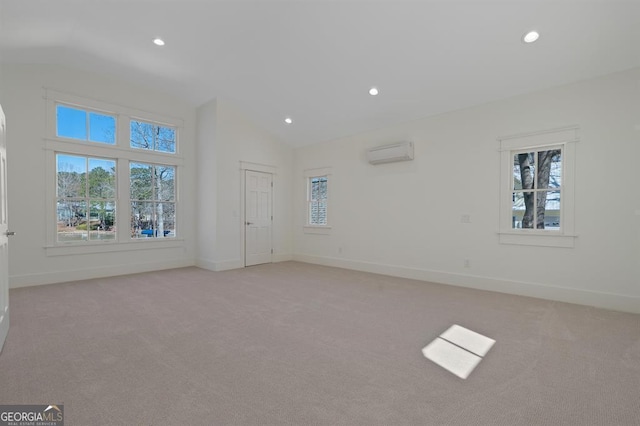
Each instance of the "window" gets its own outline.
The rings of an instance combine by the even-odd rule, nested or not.
[[[116,204],[116,161],[111,159],[75,156],[62,154],[56,154],[57,174],[57,241],[62,242],[96,240],[114,240],[116,236],[115,224]]]
[[[166,237],[175,237],[175,167],[164,165],[155,165],[130,162],[131,237],[133,238]]]
[[[149,244],[153,241],[176,241],[179,219],[177,175],[184,161],[178,153],[180,121],[146,112],[47,90],[47,129],[45,144],[49,167],[48,175],[52,177],[47,193],[47,210],[48,220],[47,253],[53,255],[72,254],[89,251],[114,251],[125,249],[124,244]]]
[[[168,153],[175,153],[176,144],[175,139],[176,134],[175,129],[172,128],[134,120],[130,121],[130,144],[131,148],[142,149]]]
[[[560,146],[536,151],[513,152],[513,187],[512,228],[517,229],[543,229],[557,231],[561,229],[561,216],[562,148]]]
[[[309,213],[308,220],[308,225],[314,225],[327,226],[327,176],[309,177],[309,191],[308,213]]]
[[[306,217],[304,219],[304,232],[312,234],[329,234],[331,230],[328,205],[330,196],[329,185],[332,168],[316,168],[305,170],[305,177],[306,205],[304,209]]]
[[[56,134],[58,137],[75,139],[86,141],[110,144],[115,144],[116,118],[111,115],[72,107],[61,104],[56,105]]]
[[[578,129],[574,127],[506,137],[500,139],[501,146],[502,170],[500,222],[500,241],[503,243],[563,247],[572,247],[574,236],[574,174],[575,145],[578,141]]]

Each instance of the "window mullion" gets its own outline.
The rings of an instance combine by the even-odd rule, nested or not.
[[[129,182],[130,182],[129,171],[129,161],[125,158],[120,157],[117,159],[116,184],[116,210],[117,242],[128,242],[127,232],[124,231],[130,228],[131,218],[131,209]]]
[[[152,127],[153,139],[153,145],[151,148],[152,151],[157,151],[158,141],[158,137],[159,127],[155,125]]]
[[[157,237],[157,227],[158,223],[157,212],[157,183],[156,166],[152,164],[151,169],[151,185],[152,183],[151,202],[152,209],[151,213],[152,229],[154,232],[154,237]],[[155,146],[155,131],[152,130],[153,134],[153,142]]]
[[[118,114],[116,118],[116,144],[119,148],[124,149],[129,149],[129,135],[130,131],[129,126],[129,117],[123,114]]]
[[[85,213],[86,235],[86,241],[89,242],[90,240],[90,223],[91,213],[90,215],[91,207],[90,199],[89,178],[89,171],[90,157],[86,155],[85,160],[85,184],[84,193]],[[89,134],[88,131],[88,120],[87,123],[87,135]],[[88,119],[88,113],[87,115],[87,121]]]
[[[90,139],[90,114],[88,110],[85,110],[85,126],[86,140],[89,141]]]

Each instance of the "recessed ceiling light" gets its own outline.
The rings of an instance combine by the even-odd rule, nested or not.
[[[286,124],[292,124],[293,122],[293,121],[290,117],[286,117],[288,118],[284,118],[286,119],[284,120]]]
[[[375,87],[373,87],[369,90],[369,94],[372,96],[375,96],[379,94],[379,90]]]
[[[532,43],[539,39],[539,33],[536,31],[530,31],[523,36],[522,40],[526,43]]]
[[[164,40],[163,40],[160,38],[155,38],[152,42],[158,46],[164,46],[165,44]]]

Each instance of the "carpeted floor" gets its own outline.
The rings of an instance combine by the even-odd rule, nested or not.
[[[442,285],[293,262],[286,262],[217,273],[190,268],[10,290],[11,328],[0,359],[0,404],[64,404],[66,425],[569,425],[640,425],[640,315]],[[421,349],[454,323],[497,340],[493,348],[465,381],[424,358]]]

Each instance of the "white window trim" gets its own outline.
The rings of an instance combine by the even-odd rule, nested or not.
[[[185,246],[181,231],[183,227],[183,208],[180,202],[180,195],[182,191],[182,181],[181,176],[184,159],[181,155],[181,146],[180,135],[183,128],[183,120],[163,115],[55,91],[50,89],[44,89],[44,97],[46,105],[46,122],[43,142],[46,164],[45,172],[46,190],[46,226],[47,232],[45,250],[47,256],[57,256],[177,247]],[[117,194],[116,201],[118,208],[116,219],[116,226],[119,231],[115,240],[76,242],[57,242],[57,230],[55,225],[57,189],[56,176],[56,153],[115,159],[117,163]],[[167,239],[132,239],[129,233],[130,223],[129,199],[130,195],[129,186],[120,183],[123,178],[129,176],[129,162],[137,162],[172,166],[176,166],[176,228],[179,237]],[[60,137],[56,136],[56,107],[59,103],[86,110],[106,113],[116,117],[116,141],[114,145],[97,142]],[[166,153],[129,147],[129,120],[138,120],[171,127],[176,130],[176,153]]]
[[[304,234],[315,234],[326,235],[330,234],[331,230],[329,210],[331,193],[329,187],[331,181],[332,169],[331,167],[323,167],[304,170],[304,179],[305,183],[304,187],[305,193],[305,210],[304,208],[305,216],[303,230]],[[326,212],[327,221],[327,225],[309,224],[309,179],[315,177],[323,177],[327,176],[327,214]]]
[[[47,121],[46,138],[58,140],[66,138],[58,138],[56,134],[56,116],[55,103],[61,103],[82,109],[87,109],[98,112],[103,112],[110,115],[115,115],[117,120],[123,115],[127,119],[139,120],[155,124],[163,125],[176,128],[177,131],[184,127],[184,123],[182,119],[129,107],[104,102],[97,100],[44,88],[44,97],[47,102]],[[127,147],[129,141],[126,137],[129,133],[127,130],[126,134],[117,134],[117,139],[123,146]],[[176,148],[176,154],[169,154],[174,155],[179,154],[180,145],[178,144]],[[78,141],[75,139],[68,139],[72,141]],[[117,130],[122,130],[119,126]]]
[[[570,126],[536,132],[499,137],[501,165],[500,181],[499,241],[503,244],[510,244],[569,248],[574,247],[574,243],[577,236],[575,232],[575,171],[576,145],[579,141],[579,126]],[[559,231],[529,229],[525,230],[517,230],[512,228],[512,200],[513,164],[512,152],[520,150],[539,150],[546,147],[562,147],[562,168],[561,221],[561,227]]]

